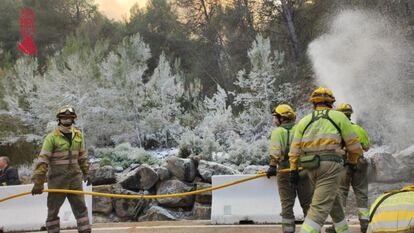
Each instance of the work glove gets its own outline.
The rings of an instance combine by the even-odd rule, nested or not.
[[[298,170],[294,170],[290,172],[290,183],[294,185],[297,185],[299,183],[300,177]]]
[[[355,164],[355,169],[358,171],[364,171],[368,165],[368,164],[367,160],[363,157],[359,158],[359,159],[356,165]]]
[[[33,188],[32,189],[32,195],[36,195],[41,194],[43,193],[44,185],[42,184],[34,184]]]
[[[270,166],[268,170],[267,169],[266,174],[267,178],[270,178],[272,176],[276,176],[277,174],[277,167],[275,166]]]

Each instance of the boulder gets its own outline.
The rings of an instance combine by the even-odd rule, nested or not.
[[[253,165],[249,165],[245,167],[242,173],[245,174],[255,174],[259,171],[267,171],[269,167],[269,166],[265,165],[267,166]]]
[[[199,194],[196,195],[195,200],[196,202],[204,204],[211,204],[212,196],[212,192],[210,191],[208,192],[206,192]],[[209,188],[211,187],[211,184],[207,183],[198,182],[197,184],[196,182],[196,189],[199,190]]]
[[[190,219],[192,215],[192,212],[184,209],[179,208],[177,209],[171,209],[155,205],[151,205],[149,209],[147,210],[145,215],[141,216],[138,220],[139,221],[156,221],[175,220]]]
[[[92,209],[93,213],[101,213],[106,215],[110,214],[113,210],[112,201],[112,199],[107,197],[93,196],[92,199]],[[93,186],[92,189],[93,192],[108,193],[112,193],[112,186],[110,185],[103,185],[99,186]]]
[[[414,169],[414,145],[411,146],[405,149],[394,155],[394,157],[400,165],[400,169],[405,170],[407,170],[411,179],[411,180],[408,181],[413,181],[414,177]]]
[[[209,205],[204,205],[199,203],[195,203],[193,208],[192,211],[193,219],[200,220],[204,220],[211,219],[211,206]]]
[[[410,172],[412,169],[406,165],[398,162],[390,153],[378,153],[370,157],[372,168],[369,175],[371,181],[379,182],[383,183],[387,183],[410,180]]]
[[[136,218],[138,214],[137,213],[141,203],[146,203],[146,200],[142,199],[127,199],[113,198],[112,202],[116,215],[120,218],[124,220],[131,219],[136,219]],[[148,193],[146,192],[139,192],[139,193],[124,189],[118,185],[114,185],[113,188],[113,193],[118,194],[139,195],[148,195]]]
[[[109,223],[120,222],[121,220],[114,214],[106,215],[97,213],[93,213],[93,223]]]
[[[134,168],[136,169],[128,169],[122,173],[119,179],[120,180],[119,183],[124,189],[133,190],[137,190],[137,192],[140,188],[139,181],[139,179],[137,175],[136,176],[138,168]]]
[[[120,173],[124,171],[124,170],[122,166],[115,166],[114,169],[116,173]]]
[[[139,217],[138,221],[140,222],[145,221],[159,221],[176,220],[176,217],[166,209],[155,205],[150,207],[146,214],[140,217]]]
[[[192,191],[194,187],[186,184],[178,180],[168,180],[160,183],[160,184],[157,191],[157,195],[168,194],[180,193]],[[187,208],[192,206],[194,202],[194,195],[182,197],[174,198],[167,198],[157,199],[158,202],[161,206],[166,207],[178,208],[180,207]]]
[[[156,169],[156,171],[158,175],[160,181],[163,181],[168,180],[171,176],[170,172],[169,171],[166,167],[160,167]]]
[[[115,169],[111,166],[107,165],[107,166],[100,167],[96,168],[96,167],[91,169],[90,171],[90,175],[91,181],[93,185],[101,185],[112,184],[116,182],[116,180]]]
[[[119,182],[124,189],[132,190],[136,191],[141,190],[148,190],[150,189],[157,183],[158,179],[158,174],[149,166],[144,164],[132,170],[127,173],[122,175]]]
[[[138,167],[137,175],[139,176],[140,188],[141,189],[145,190],[149,190],[151,188],[157,183],[159,178],[157,173],[154,169],[149,166],[145,164]]]
[[[173,176],[182,181],[192,182],[195,178],[197,174],[197,167],[195,161],[191,159],[185,159],[179,158],[175,156],[171,156],[173,157],[170,157],[166,160],[167,164],[167,168]]]
[[[235,170],[229,167],[213,162],[206,161],[204,160],[200,160],[198,168],[198,171],[200,175],[203,179],[204,180],[210,183],[211,183],[211,177],[214,175],[231,175],[238,174],[238,171]]]

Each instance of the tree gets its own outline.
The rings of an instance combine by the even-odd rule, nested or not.
[[[183,130],[183,128],[180,124],[180,116],[183,110],[179,102],[179,98],[183,95],[184,89],[181,78],[178,74],[173,74],[169,63],[166,59],[165,55],[163,52],[159,58],[159,62],[150,79],[145,85],[145,112],[143,122],[143,128],[145,133],[146,141],[151,140],[159,144],[166,146],[174,145],[178,141]]]
[[[242,106],[242,111],[236,119],[236,126],[241,135],[250,141],[254,141],[268,133],[271,128],[271,111],[272,103],[285,100],[283,98],[278,100],[276,98],[278,90],[275,83],[283,70],[281,67],[283,60],[283,54],[276,52],[273,59],[271,52],[270,43],[269,39],[265,39],[259,34],[253,43],[251,48],[248,53],[251,65],[249,74],[244,70],[239,71],[235,84],[240,90],[235,97],[235,103]]]

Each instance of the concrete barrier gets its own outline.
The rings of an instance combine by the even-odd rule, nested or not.
[[[270,179],[266,177],[262,177],[257,179],[245,182],[238,185],[232,186],[226,188],[213,191],[212,196],[212,209],[211,218],[212,224],[229,224],[252,223],[258,223],[262,224],[269,223],[281,223],[282,217],[280,216],[281,210],[280,198],[278,193],[278,189],[275,176]],[[216,175],[212,177],[212,185],[215,186],[242,179],[252,175]],[[294,209],[295,216],[297,220],[303,220],[303,213],[298,201],[296,198]]]
[[[44,228],[47,215],[47,193],[42,193],[44,194],[35,196],[29,195],[10,200],[0,203],[0,230],[2,227],[4,232],[12,231],[19,232],[33,230],[40,230],[43,226]],[[66,200],[61,209],[59,215],[61,223],[61,228],[67,228],[76,227],[76,221],[71,210],[71,208],[68,201]],[[20,185],[16,186],[0,186],[0,198],[3,198],[7,196],[23,192],[30,191],[33,185]],[[92,196],[85,196],[85,200],[87,205],[90,219],[92,222]],[[84,185],[84,191],[91,191],[93,187]],[[45,188],[47,188],[47,184],[45,184]]]

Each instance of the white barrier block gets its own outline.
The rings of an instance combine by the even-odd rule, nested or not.
[[[21,231],[40,230],[42,226],[44,228],[47,215],[47,193],[42,193],[44,194],[34,196],[30,195],[23,196],[0,203],[0,230],[2,227],[4,231]],[[76,227],[76,221],[71,209],[70,205],[67,198],[61,208],[59,213],[61,228],[72,228]],[[31,191],[33,185],[19,185],[15,186],[0,186],[0,198],[24,192]],[[88,210],[89,219],[92,225],[92,197],[88,195],[85,195],[85,199]],[[82,188],[86,191],[92,191],[92,186],[88,186],[84,183]],[[45,184],[45,188],[47,188],[47,184]]]
[[[281,210],[281,206],[276,179],[276,176],[269,179],[266,177],[262,177],[256,179],[222,189],[216,190],[212,192],[212,207],[211,218],[212,224],[239,224],[241,220],[256,223],[281,223],[282,217],[280,216]],[[254,175],[216,175],[212,177],[212,186],[216,186],[235,181],[252,176]],[[303,211],[299,204],[298,199],[295,200],[294,213],[297,220],[303,220]]]

